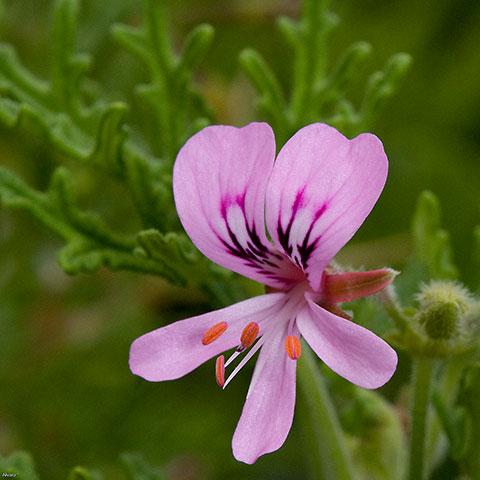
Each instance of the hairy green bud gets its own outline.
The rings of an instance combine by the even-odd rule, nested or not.
[[[427,335],[434,340],[446,340],[457,336],[459,323],[459,308],[453,303],[439,303],[429,306],[426,310],[419,312],[419,322],[424,328]]]
[[[463,330],[463,321],[471,309],[474,303],[470,294],[464,287],[457,283],[449,281],[435,281],[424,286],[418,296],[419,308],[417,318],[419,323],[423,328],[428,337],[434,340],[448,340],[457,337]]]

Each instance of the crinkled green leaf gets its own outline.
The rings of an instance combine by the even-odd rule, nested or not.
[[[259,112],[274,127],[280,146],[298,129],[309,123],[323,121],[332,125],[351,136],[371,128],[372,122],[385,102],[398,88],[399,82],[405,75],[411,63],[411,57],[404,53],[393,55],[382,70],[370,76],[362,105],[357,110],[347,98],[349,86],[358,78],[358,73],[370,54],[371,46],[364,42],[358,42],[352,45],[332,68],[328,65],[326,56],[328,39],[338,21],[337,17],[329,11],[329,1],[305,0],[301,17],[297,22],[285,17],[279,18],[277,25],[288,45],[293,49],[294,57],[292,88],[287,101],[284,97],[276,77],[259,53],[251,49],[244,50],[240,56],[240,63],[244,71],[259,94],[257,104]]]
[[[32,189],[8,170],[0,168],[0,200],[7,206],[26,209],[41,222],[67,241],[67,246],[60,252],[59,261],[66,273],[93,272],[104,266],[114,270],[122,269],[159,275],[175,283],[179,282],[177,273],[167,265],[161,262],[159,257],[149,259],[135,252],[136,245],[135,238],[117,234],[108,228],[95,213],[82,211],[76,205],[76,200],[71,177],[66,169],[59,167],[53,176],[49,189],[45,192],[39,192]]]
[[[168,33],[167,22],[167,2],[155,0],[143,0],[143,23],[139,28],[118,24],[112,26],[112,34],[117,41],[145,64],[149,70],[151,79],[147,84],[138,86],[135,91],[149,106],[154,114],[157,129],[160,140],[157,153],[171,165],[179,149],[187,137],[198,128],[199,118],[204,125],[206,117],[204,108],[198,103],[197,93],[192,81],[193,71],[203,59],[213,40],[214,30],[210,25],[204,24],[198,26],[187,36],[180,56],[175,53]]]

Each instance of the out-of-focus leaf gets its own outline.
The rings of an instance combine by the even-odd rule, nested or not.
[[[453,261],[453,255],[448,232],[441,228],[441,212],[439,200],[432,192],[426,191],[420,195],[415,213],[413,217],[412,229],[414,242],[414,248],[416,259],[426,266],[429,278],[436,279],[454,279],[458,277],[458,271]]]
[[[0,474],[4,476],[4,477],[17,478],[21,480],[39,480],[39,476],[37,475],[34,463],[31,455],[26,452],[18,451],[6,457],[0,456]]]
[[[240,56],[240,64],[260,96],[257,102],[259,112],[274,128],[281,146],[293,133],[308,123],[323,121],[334,126],[348,135],[353,136],[362,131],[370,129],[375,118],[387,99],[392,96],[397,89],[400,81],[405,75],[411,63],[411,57],[404,53],[393,55],[387,62],[384,69],[371,75],[366,88],[363,102],[357,110],[347,98],[349,86],[358,79],[358,73],[371,51],[370,45],[365,42],[357,42],[351,45],[332,69],[327,64],[327,44],[331,33],[338,22],[337,18],[329,9],[329,1],[305,0],[301,17],[297,22],[282,16],[278,21],[278,27],[294,54],[292,89],[286,101],[276,75],[257,51],[252,49],[245,49]]]
[[[126,471],[128,480],[167,480],[167,477],[165,473],[162,469],[151,466],[140,454],[124,453],[120,457]]]
[[[97,472],[91,472],[88,470],[82,467],[75,467],[70,473],[68,477],[68,480],[103,480],[103,475],[102,475]]]
[[[476,273],[475,278],[476,283],[475,287],[478,292],[480,292],[480,226],[477,226],[474,230],[474,241],[473,262],[473,266]]]
[[[467,369],[459,396],[459,404],[462,409],[462,416],[465,417],[457,427],[455,432],[458,438],[457,444],[460,448],[455,451],[460,457],[460,461],[463,466],[465,471],[474,479],[479,478],[480,466],[480,457],[478,454],[478,438],[480,438],[480,403],[478,400],[480,397],[480,364],[479,362]]]

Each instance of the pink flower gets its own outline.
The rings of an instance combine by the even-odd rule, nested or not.
[[[300,337],[304,338],[327,366],[351,382],[364,388],[378,388],[390,379],[396,369],[397,355],[390,346],[370,331],[354,323],[336,304],[377,292],[393,281],[394,271],[386,269],[367,272],[335,273],[329,267],[332,258],[355,233],[375,205],[386,181],[388,162],[381,143],[373,134],[363,134],[350,141],[333,128],[323,124],[312,124],[300,130],[284,146],[275,161],[275,140],[271,128],[266,123],[252,123],[242,128],[211,126],[194,135],[179,152],[174,169],[173,185],[177,211],[187,233],[202,253],[218,264],[266,285],[270,293],[246,300],[226,308],[177,322],[144,335],[133,343],[130,354],[131,371],[149,381],[164,381],[181,377],[212,357],[219,355],[216,362],[216,380],[223,389],[254,354],[260,351],[242,414],[233,438],[233,453],[238,460],[252,464],[259,456],[277,450],[284,443],[292,423],[294,410],[296,361],[301,355]],[[241,360],[225,380],[225,369],[241,355]],[[236,348],[227,362],[220,353]]]

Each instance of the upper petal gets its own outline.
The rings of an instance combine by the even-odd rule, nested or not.
[[[269,333],[261,350],[255,369],[242,414],[233,437],[232,446],[234,455],[237,460],[250,464],[255,462],[259,456],[275,451],[282,446],[290,430],[294,416],[296,362],[288,357],[286,353],[284,343],[286,335],[287,322],[283,322],[275,330]]]
[[[276,306],[281,304],[285,294],[276,293],[255,297],[238,303],[228,307],[184,320],[179,321],[148,333],[140,337],[133,342],[130,351],[129,365],[132,372],[150,381],[159,381],[176,379],[192,371],[202,363],[216,355],[239,344],[242,330],[248,322],[255,321],[261,325],[263,319],[276,312]],[[203,335],[207,329],[220,322],[228,322],[228,328],[218,339],[207,345],[202,344]]]
[[[274,287],[283,287],[278,277],[289,277],[288,273],[280,275],[280,270],[284,271],[288,263],[278,253],[274,254],[265,234],[264,211],[266,186],[272,169],[275,155],[275,143],[273,131],[269,125],[264,123],[252,123],[242,128],[227,126],[209,126],[189,139],[179,153],[174,166],[173,185],[177,211],[184,228],[199,250],[213,261],[240,274]],[[278,263],[284,264],[280,269]]]
[[[337,316],[323,309],[308,299],[308,307],[302,310],[297,317],[297,324],[301,334],[321,359],[334,371],[351,382],[362,387],[372,389],[382,386],[392,377],[397,365],[397,354],[387,343],[370,331],[358,325],[353,322]]]
[[[372,134],[361,134],[351,141],[327,124],[312,124],[302,129],[293,136],[280,151],[268,184],[266,202],[267,227],[278,248],[282,249],[294,262],[305,270],[313,290],[319,290],[323,270],[333,257],[353,235],[373,208],[385,184],[388,167],[388,162],[380,140]]]

